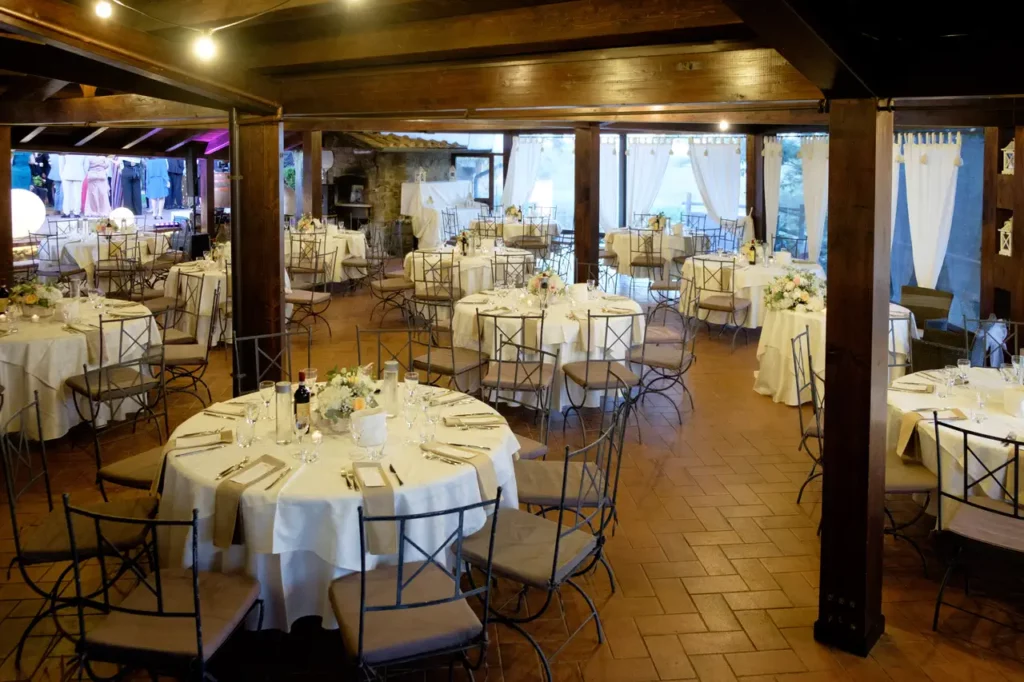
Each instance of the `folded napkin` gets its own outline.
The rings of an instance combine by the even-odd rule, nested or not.
[[[464,415],[445,416],[443,419],[445,426],[479,426],[504,425],[508,422],[498,414],[493,415],[470,416]]]
[[[122,303],[107,303],[107,307],[115,309],[127,308],[136,307],[142,305],[142,304],[135,302],[124,302]]]
[[[435,441],[431,441],[420,446],[423,451],[439,455],[446,458],[466,462],[472,465],[476,471],[478,484],[482,499],[486,500],[495,498],[497,494],[497,479],[492,460],[488,454]]]
[[[607,294],[603,296],[602,295],[602,299],[607,300],[618,301],[631,300],[629,297],[615,294]]]
[[[904,460],[908,462],[920,463],[921,459],[919,448],[916,446],[916,426],[923,418],[931,419],[933,411],[937,412],[938,418],[942,421],[956,421],[966,419],[966,415],[960,410],[956,408],[936,410],[927,409],[907,412],[902,416],[896,447],[896,453]],[[912,442],[915,444],[914,448],[909,448]]]
[[[143,312],[142,310],[132,313],[112,312],[108,313],[110,317],[121,319],[140,319],[151,316],[151,313],[147,311]]]
[[[601,309],[601,312],[613,314],[632,314],[637,312],[633,309],[621,307],[605,307]]]
[[[465,400],[468,396],[466,394],[455,392],[450,393],[434,399],[430,401],[429,406],[441,406]]]
[[[264,455],[219,483],[215,493],[214,530],[213,538],[215,547],[227,550],[233,544],[242,544],[241,525],[237,523],[242,494],[250,486],[275,474],[285,467],[285,463],[269,455]]]
[[[497,307],[489,309],[478,311],[479,313],[488,314],[498,314],[509,313],[514,312],[513,309],[506,307]]]
[[[568,294],[571,299],[579,303],[586,302],[589,298],[589,293],[586,282],[569,285],[567,289]]]
[[[244,406],[224,405],[212,405],[204,409],[204,412],[221,415],[235,417],[244,417],[245,413],[245,409]]]
[[[353,463],[353,470],[363,497],[363,508],[364,516],[394,516],[396,512],[395,507],[394,491],[390,481],[379,463]],[[396,522],[377,521],[365,524],[367,551],[373,555],[389,555],[396,554],[398,550],[398,535]]]
[[[352,413],[350,423],[351,430],[357,434],[359,439],[359,445],[363,447],[375,447],[383,445],[387,439],[387,413],[385,408],[376,408],[359,410]]]
[[[934,392],[935,388],[934,384],[922,384],[910,382],[906,382],[904,383],[893,383],[888,389],[892,391],[923,394],[930,394]]]
[[[199,447],[221,443],[229,443],[233,442],[234,434],[232,429],[226,428],[213,433],[203,433],[192,435],[179,436],[168,443],[169,447],[168,450],[182,449]]]
[[[466,303],[483,303],[487,302],[488,298],[482,295],[471,295],[462,298],[459,302]]]
[[[84,335],[87,344],[88,358],[90,365],[95,365],[100,364],[101,342],[100,330],[96,328],[83,324],[77,323],[69,323],[66,327]]]

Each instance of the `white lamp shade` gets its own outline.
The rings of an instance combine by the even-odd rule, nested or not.
[[[31,191],[22,189],[12,189],[11,194],[12,226],[12,238],[23,238],[39,230],[45,222],[46,216],[46,210],[43,201]]]
[[[109,214],[109,218],[118,226],[125,225],[131,225],[135,223],[135,216],[131,209],[124,207],[120,207],[115,209]]]
[[[321,160],[322,170],[328,170],[332,168],[334,164],[334,152],[330,150],[323,150]]]

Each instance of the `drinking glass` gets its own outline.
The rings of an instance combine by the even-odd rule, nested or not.
[[[980,424],[985,421],[986,417],[984,413],[985,407],[985,395],[983,391],[979,390],[975,394],[975,408],[972,417],[975,423]]]
[[[413,371],[410,371],[405,373],[404,382],[406,391],[410,399],[414,397],[416,393],[419,380],[419,376],[417,372]]]
[[[61,316],[63,321],[66,327],[71,321],[71,312],[70,306],[66,305],[61,307]]]
[[[235,424],[235,442],[238,447],[243,448],[247,448],[251,446],[255,438],[255,429],[254,424],[248,421],[242,421]]]
[[[411,398],[405,401],[403,405],[402,414],[407,428],[409,432],[409,437],[406,441],[407,444],[419,444],[419,440],[413,429],[420,414],[421,410],[419,402]]]
[[[293,420],[293,429],[298,447],[296,458],[303,462],[306,462],[308,448],[303,442],[303,436],[309,431],[310,425],[308,420],[300,418],[296,415]]]
[[[1015,382],[1016,372],[1013,366],[1007,363],[1002,363],[999,369],[1002,379],[1007,383]]]
[[[21,305],[15,304],[8,306],[7,313],[9,324],[9,333],[14,334],[18,332],[18,322],[22,315]]]
[[[1022,381],[1021,380],[1021,376],[1024,371],[1024,358],[1020,355],[1013,355],[1011,359],[1015,377],[1018,382]]]
[[[323,436],[322,432],[318,430],[314,430],[311,435],[311,448],[307,451],[305,463],[315,463],[320,459],[319,450],[323,440]]]
[[[274,396],[275,386],[275,381],[261,381],[259,385],[259,393],[264,405],[264,420],[270,420],[271,418],[269,411],[271,402]]]
[[[586,283],[587,287],[588,294],[592,294],[597,288],[596,280],[592,279],[588,279]]]
[[[303,370],[305,377],[305,385],[312,394],[315,390],[317,380],[318,372],[316,368],[310,367]]]
[[[437,425],[441,421],[442,415],[441,406],[432,406],[428,404],[425,409],[423,425],[421,427],[421,442],[426,443],[434,440],[436,436]]]
[[[968,375],[968,371],[971,366],[970,359],[957,359],[957,370],[960,377],[963,383],[967,384]]]
[[[258,421],[260,409],[258,403],[247,402],[244,406],[244,417],[246,422],[250,424],[254,424]]]
[[[350,428],[349,433],[356,448],[356,449],[353,453],[349,455],[349,459],[353,461],[360,461],[364,459],[367,448],[361,445],[361,433],[359,429],[354,428]]]

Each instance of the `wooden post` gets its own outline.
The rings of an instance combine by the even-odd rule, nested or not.
[[[509,170],[511,154],[513,145],[513,135],[507,132],[503,134],[503,188],[507,183],[507,179]]]
[[[322,184],[321,180],[322,146],[322,131],[305,131],[302,135],[302,147],[303,151],[302,160],[302,212],[310,214],[313,218],[322,219],[323,215]]]
[[[826,317],[826,386],[839,388],[826,410],[821,543],[819,615],[814,630],[817,641],[865,657],[884,630],[881,599],[886,430],[887,354],[890,247],[890,219],[893,119],[891,111],[879,111],[875,99],[832,100],[830,113],[829,216],[828,246],[829,264],[829,307],[843,313]]]
[[[196,191],[197,187],[198,168],[195,147],[191,144],[187,144],[184,149],[185,155],[185,175],[182,190],[183,204],[186,199],[191,198],[191,220],[194,229],[196,229],[197,213]]]
[[[626,155],[628,138],[626,133],[619,134],[619,149],[618,153],[619,173],[618,183],[619,199],[619,223],[618,227],[625,227],[630,225],[629,219],[632,217],[627,215],[627,153]]]
[[[585,264],[597,264],[599,259],[600,155],[600,129],[597,125],[575,128],[575,210],[574,215],[575,253],[577,264],[576,282],[587,281]]]
[[[759,240],[764,241],[766,236],[764,192],[764,160],[762,154],[764,142],[763,134],[746,135],[746,203],[754,223],[754,237]]]
[[[205,156],[198,161],[199,185],[201,204],[201,221],[202,231],[211,234],[211,238],[215,235],[214,226],[215,193],[214,184],[214,158]]]
[[[233,280],[233,320],[235,337],[242,337],[278,333],[284,329],[284,261],[281,210],[283,127],[280,123],[241,123],[232,142],[232,215],[236,225],[232,238]],[[251,366],[253,349],[250,344],[240,357],[241,370],[234,383],[236,392],[245,392],[256,389],[257,378]],[[261,351],[274,358],[281,350],[280,339],[268,339],[260,344]],[[263,379],[288,379],[272,374]]]
[[[12,143],[10,126],[0,126],[0,157],[3,161],[0,165],[0,282],[6,282],[8,286],[13,285],[13,235],[11,197],[12,181],[10,160]]]

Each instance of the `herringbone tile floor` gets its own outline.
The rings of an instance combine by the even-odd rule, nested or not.
[[[811,629],[817,614],[819,546],[816,531],[820,494],[813,485],[799,506],[794,499],[810,463],[798,450],[796,413],[751,391],[757,338],[731,352],[728,342],[701,335],[697,348],[698,361],[687,379],[697,406],[678,426],[671,406],[652,400],[641,407],[639,429],[632,424],[627,437],[618,504],[620,521],[607,546],[619,587],[612,595],[605,572],[598,570],[582,582],[598,605],[608,640],[599,646],[592,623],[555,659],[555,676],[565,682],[644,682],[650,680],[756,681],[877,680],[1024,680],[1024,646],[1015,631],[946,609],[937,635],[929,627],[941,567],[924,527],[917,530],[930,555],[930,577],[923,577],[917,557],[905,546],[886,541],[884,603],[888,630],[868,658],[859,658],[815,644]],[[317,623],[299,623],[291,633],[246,633],[234,639],[213,666],[221,680],[345,680],[337,634],[320,630]],[[17,679],[53,680],[70,670],[71,643],[61,640],[45,659],[53,626],[47,622],[28,643],[24,672],[16,672],[11,650],[40,603],[14,575],[0,584],[0,682]],[[315,334],[313,365],[323,368],[355,362],[355,325],[368,326],[369,299],[365,294],[338,296],[327,315],[333,326],[333,339],[320,327]],[[508,682],[533,682],[541,679],[537,656],[514,631],[492,625],[488,668],[476,678]],[[79,502],[97,498],[91,454],[66,439],[50,450],[55,491],[70,491]],[[528,629],[550,650],[558,647],[586,613],[582,600],[568,592]],[[215,350],[208,378],[216,400],[228,398],[230,391],[227,355]],[[105,453],[112,460],[156,443],[151,431],[109,441]],[[189,397],[172,397],[172,427],[198,406]],[[13,555],[10,521],[0,521],[0,550],[5,564]],[[32,569],[44,585],[55,579],[60,567]],[[553,423],[552,448],[562,447],[561,420]],[[580,438],[573,419],[566,433],[570,443]],[[512,417],[516,429],[531,430],[530,422]],[[400,679],[435,679],[433,672]]]

